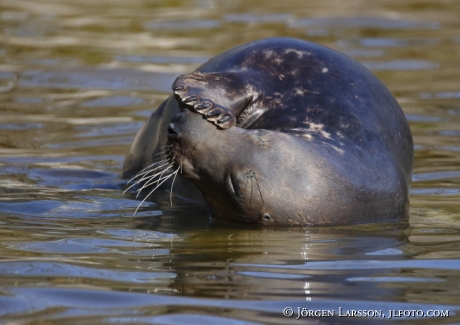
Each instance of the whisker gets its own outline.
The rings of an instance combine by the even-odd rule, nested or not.
[[[262,202],[264,202],[264,200],[262,196],[261,189],[260,190],[261,183],[260,185],[255,175],[254,178],[254,179],[258,188],[260,197],[261,197]]]
[[[170,163],[169,162],[167,159],[165,159],[151,164],[147,166],[137,173],[133,178],[128,181],[128,184],[132,181],[141,176],[146,174],[150,173],[150,171],[154,170],[163,166]]]
[[[266,179],[256,175],[255,174],[254,178],[258,185],[266,191],[267,191],[266,187],[261,184],[263,183],[259,182],[260,181],[256,178],[258,177],[263,179],[267,181]]]
[[[170,172],[170,174],[168,171],[168,174],[161,178],[161,179],[153,181],[151,184],[155,183],[155,182],[163,180],[167,180],[170,176],[174,174],[174,172]],[[141,191],[139,189],[138,192],[136,196],[136,198],[140,195]],[[159,187],[158,186],[162,184],[163,182],[160,183],[160,184],[155,187],[155,189]],[[152,191],[148,194],[150,195],[153,191]]]
[[[164,169],[162,173],[160,174],[159,179],[161,179],[163,175],[165,172],[173,167],[173,163],[169,163],[171,164],[165,169]],[[157,180],[157,185],[159,181],[159,180]]]
[[[272,193],[273,192],[273,188],[270,181],[266,178],[263,177],[259,175],[256,176],[264,180],[269,184],[272,189]],[[262,185],[260,182],[259,184],[267,191],[267,189],[263,186]]]
[[[163,157],[167,155],[169,153],[167,153],[170,148],[171,147],[165,146],[161,148],[160,151],[155,154],[153,154],[149,160],[144,164],[143,168],[147,166],[149,164],[153,162],[158,159],[157,155],[159,158]]]
[[[145,181],[141,189],[138,190],[138,191],[156,182],[155,178],[158,177],[160,177],[161,179],[162,174],[163,174],[170,169],[174,165],[170,164],[167,167],[160,171],[150,176],[145,178]]]
[[[148,175],[154,173],[158,168],[162,168],[168,164],[161,164],[163,165],[154,168],[150,170],[143,172],[144,176],[135,182],[126,189],[125,190],[123,193],[125,193],[130,189],[136,185],[137,185],[143,181],[145,179],[151,179],[151,178],[156,176],[157,174],[152,175]]]
[[[141,202],[136,209],[134,213],[134,215],[135,215],[142,204],[156,189],[168,179],[174,174],[177,172],[177,171],[172,173],[167,176],[165,176],[163,181],[160,183],[151,191],[149,193]]]
[[[181,164],[175,172],[174,172],[175,174],[173,179],[172,182],[170,194],[170,202],[172,208],[172,196],[174,183],[178,173],[181,168]],[[176,156],[174,156],[173,161],[175,157]]]
[[[251,177],[250,181],[251,183],[251,191],[250,195],[249,206],[251,206],[253,191],[253,182]]]
[[[247,186],[248,180],[248,178],[245,178],[245,186],[243,192],[246,193]]]
[[[159,161],[148,166],[141,170],[136,176],[138,177],[142,175],[149,174],[150,172],[169,164],[169,161],[165,159],[160,161]],[[142,179],[143,178],[139,179],[142,180]]]
[[[159,173],[158,173],[147,181],[141,188],[137,190],[138,194],[136,195],[136,199],[137,198],[143,189],[155,183],[157,183],[166,177],[166,178],[170,176],[163,176],[164,173],[172,168],[172,165],[163,171],[159,177],[160,178],[155,179],[156,177]]]
[[[142,169],[127,182],[127,185],[132,184],[123,191],[124,194],[133,187],[137,185],[141,184],[140,188],[135,191],[137,192],[136,199],[143,190],[151,186],[155,186],[145,197],[136,208],[134,215],[135,215],[141,206],[152,193],[171,177],[174,176],[171,187],[171,196],[170,198],[172,206],[172,192],[175,180],[179,172],[182,171],[182,162],[176,170],[173,170],[173,163],[175,156],[171,158],[173,145],[166,145],[159,148],[159,151],[151,157],[150,161],[145,164]]]
[[[169,167],[172,163],[166,161],[160,165],[153,168],[146,172],[142,178],[136,181],[136,183],[139,183],[145,180],[146,179],[150,179],[156,175],[157,174],[161,173],[161,170],[161,169]],[[158,170],[160,170],[159,172],[155,173]]]
[[[166,145],[159,148],[160,149],[158,153],[152,155],[151,159],[149,160],[152,161],[153,161],[156,156],[162,155],[168,151],[170,148],[171,150],[172,145]],[[147,161],[146,165],[148,163]]]

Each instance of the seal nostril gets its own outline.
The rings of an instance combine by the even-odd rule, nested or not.
[[[174,124],[171,123],[168,128],[168,133],[173,134],[177,134],[176,130],[174,128]]]
[[[174,123],[171,123],[168,127],[168,138],[172,139],[176,139],[180,137],[180,135],[177,131],[175,127]]]

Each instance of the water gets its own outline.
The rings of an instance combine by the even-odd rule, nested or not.
[[[150,1],[0,0],[0,287],[0,324],[297,324],[301,322],[358,324],[449,324],[460,323],[460,34],[460,1],[434,1],[332,1]],[[415,141],[415,158],[410,221],[335,227],[277,229],[229,226],[210,221],[202,208],[174,200],[172,208],[168,192],[158,192],[133,216],[139,201],[131,194],[122,194],[124,182],[118,178],[124,156],[134,136],[146,117],[166,98],[175,76],[189,71],[225,49],[249,41],[269,36],[287,36],[308,39],[347,53],[367,66],[391,89],[408,117]],[[335,317],[304,317],[296,321],[298,308],[334,313]],[[352,310],[374,311],[370,317],[351,317]],[[292,307],[294,315],[289,318],[282,315],[285,307]]]

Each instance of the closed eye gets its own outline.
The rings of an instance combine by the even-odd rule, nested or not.
[[[237,183],[234,180],[230,172],[227,177],[227,185],[231,193],[238,198],[242,196],[239,194],[238,187]]]

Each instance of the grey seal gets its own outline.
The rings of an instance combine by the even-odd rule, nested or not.
[[[404,114],[394,97],[378,78],[362,65],[345,55],[318,44],[292,38],[269,38],[241,45],[216,56],[191,73],[179,76],[172,85],[173,94],[156,110],[138,133],[125,159],[122,176],[129,177],[139,172],[146,163],[153,162],[140,174],[142,179],[171,188],[179,195],[203,201],[213,217],[220,220],[255,223],[274,226],[300,226],[346,224],[407,218],[409,213],[409,188],[412,174],[413,146],[411,132]]]

